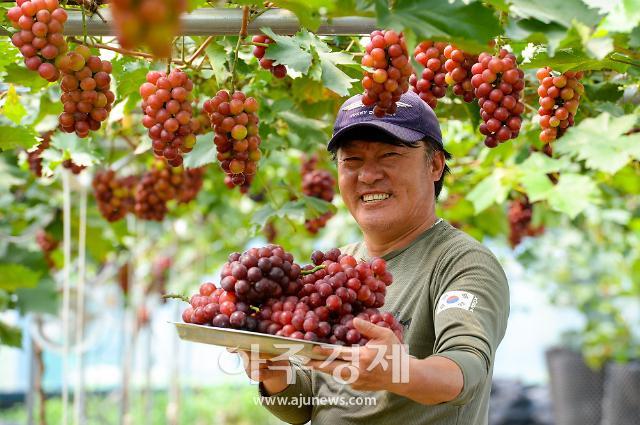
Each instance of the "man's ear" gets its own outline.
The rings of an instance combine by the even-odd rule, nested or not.
[[[439,181],[442,177],[445,167],[445,157],[443,151],[436,151],[432,157],[431,166],[431,171],[434,181]]]

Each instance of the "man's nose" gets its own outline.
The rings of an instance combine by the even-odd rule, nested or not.
[[[358,179],[361,183],[367,184],[369,185],[374,183],[378,180],[382,179],[384,175],[382,169],[376,161],[365,161],[361,168],[359,172]]]

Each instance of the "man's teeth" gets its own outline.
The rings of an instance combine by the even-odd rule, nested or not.
[[[390,194],[384,193],[377,193],[375,194],[367,194],[362,196],[363,201],[366,202],[384,200],[390,197]]]

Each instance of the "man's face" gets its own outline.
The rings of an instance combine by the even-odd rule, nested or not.
[[[438,166],[438,158],[430,165],[425,158],[425,147],[423,143],[417,148],[398,146],[386,143],[355,140],[344,144],[338,151],[338,181],[341,194],[346,205],[363,232],[373,234],[400,233],[426,220],[429,212],[434,208],[434,181],[439,180],[442,170],[443,162]]]

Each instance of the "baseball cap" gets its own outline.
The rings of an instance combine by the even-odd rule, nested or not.
[[[412,144],[428,138],[434,141],[444,150],[439,122],[433,110],[414,92],[409,91],[403,94],[397,104],[397,111],[393,114],[388,114],[381,118],[376,117],[373,113],[374,106],[364,106],[361,100],[362,94],[354,96],[343,103],[339,111],[334,124],[333,135],[328,144],[327,149],[334,152],[342,142],[358,138],[360,131],[364,134],[371,134],[371,129],[381,130],[384,136],[398,140],[406,144]]]

